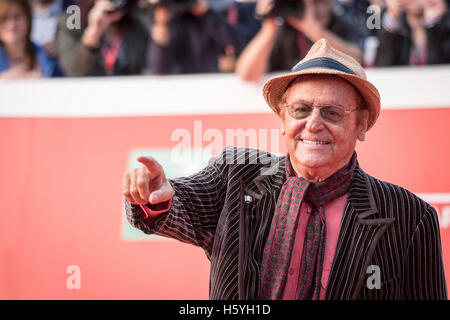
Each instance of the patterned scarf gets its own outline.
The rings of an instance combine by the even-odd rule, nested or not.
[[[351,179],[357,164],[356,151],[348,164],[323,181],[316,183],[311,182],[301,177],[296,177],[288,157],[286,157],[286,180],[281,190],[267,240],[264,248],[261,272],[261,284],[259,298],[264,299],[281,299],[285,285],[286,277],[294,244],[299,212],[303,201],[307,202],[312,205],[313,209],[308,220],[305,235],[297,292],[299,300],[319,299],[320,295],[323,264],[326,238],[326,221],[323,205],[347,193],[350,187]]]

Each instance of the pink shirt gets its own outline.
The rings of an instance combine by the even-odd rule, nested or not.
[[[322,287],[319,299],[324,300],[325,296],[325,292],[332,264],[337,243],[341,220],[348,197],[348,193],[335,199],[324,206],[327,226],[326,242],[322,276]],[[286,284],[282,297],[283,300],[295,300],[297,296],[297,288],[299,277],[300,266],[302,257],[302,252],[306,228],[308,220],[312,208],[308,203],[303,202],[301,207],[294,245],[287,277]]]
[[[325,293],[330,271],[335,253],[340,227],[342,217],[348,197],[348,193],[335,199],[324,206],[327,225],[326,243],[322,276],[322,287],[320,297],[322,301],[325,297]],[[295,300],[297,291],[304,239],[306,227],[312,207],[304,201],[300,209],[300,213],[290,265],[288,272],[285,288],[282,297],[283,300]],[[155,218],[160,214],[168,210],[171,205],[171,201],[159,204],[157,210],[152,210],[142,204],[141,207],[146,215],[145,219],[150,218]]]

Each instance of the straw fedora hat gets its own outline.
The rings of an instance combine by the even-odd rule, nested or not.
[[[364,99],[369,112],[369,117],[367,131],[373,126],[380,113],[380,95],[376,87],[367,80],[364,70],[360,64],[353,58],[331,47],[324,38],[314,44],[304,58],[292,68],[290,73],[274,77],[267,81],[263,88],[263,94],[266,101],[275,113],[279,115],[280,109],[280,100],[287,88],[294,80],[303,75],[310,74],[328,74],[338,76],[350,82],[359,92]]]

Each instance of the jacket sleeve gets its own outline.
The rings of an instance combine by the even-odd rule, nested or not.
[[[174,61],[173,52],[174,50],[173,45],[169,45],[165,46],[159,44],[152,40],[151,40],[149,45],[150,49],[148,50],[147,57],[147,62],[148,68],[151,73],[160,75],[165,74],[169,74],[173,73],[173,65]]]
[[[201,171],[189,177],[168,180],[175,191],[169,211],[160,214],[156,219],[152,218],[144,220],[145,215],[140,206],[131,204],[125,199],[125,208],[127,219],[131,225],[147,234],[155,234],[171,238],[203,248],[207,253],[211,251],[218,218],[222,210],[225,199],[227,183],[227,166],[222,160],[226,150],[220,156],[211,160],[209,165]]]
[[[427,29],[427,64],[446,64],[450,63],[450,11],[442,17],[440,21]]]
[[[409,57],[411,45],[411,42],[409,38],[403,34],[395,33],[384,29],[380,31],[379,42],[379,46],[377,50],[377,54],[375,62],[375,65],[381,67],[388,66],[405,65],[409,65]]]
[[[378,34],[379,42],[375,64],[377,66],[386,66],[409,65],[411,46],[412,46],[411,39],[411,31],[407,25],[406,18],[402,16],[401,19],[394,19],[386,10],[383,14],[382,23],[382,28]]]
[[[98,49],[85,47],[81,40],[83,30],[76,30],[78,29],[71,30],[65,26],[67,15],[62,15],[59,20],[56,35],[56,44],[60,66],[66,76],[84,76],[89,75],[95,64]]]
[[[404,280],[402,279],[405,300],[416,300],[420,299],[429,300],[447,300],[447,290],[443,262],[439,225],[436,210],[430,206],[418,224],[412,237],[406,252]]]
[[[203,20],[204,23],[203,28],[212,40],[212,41],[216,42],[218,46],[224,48],[228,45],[231,45],[235,48],[236,52],[241,52],[244,48],[247,42],[246,34],[242,32],[242,30],[235,26],[229,24],[227,20],[219,14],[212,10],[208,10],[205,14]]]
[[[171,21],[170,26],[170,33],[171,39],[168,45],[164,46],[152,41],[147,60],[151,73],[156,74],[174,74],[185,73],[184,59],[180,59],[180,54],[186,50],[183,45],[192,46],[187,42],[189,33],[199,33],[198,29],[192,28],[192,24],[185,25],[183,19],[176,18]],[[209,9],[203,16],[196,18],[201,29],[205,33],[200,36],[207,38],[216,47],[223,49],[228,45],[232,45],[237,52],[241,52],[246,43],[246,35],[236,27],[231,25],[219,14]],[[206,50],[209,48],[200,48]],[[203,53],[208,55],[208,52]]]

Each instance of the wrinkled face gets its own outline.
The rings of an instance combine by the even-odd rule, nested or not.
[[[0,21],[0,39],[3,43],[7,45],[22,42],[26,40],[28,29],[28,24],[27,20],[26,15],[20,6],[14,4],[10,4],[6,9],[5,13],[3,17]]]
[[[285,136],[287,147],[291,161],[297,174],[305,170],[321,172],[333,173],[348,163],[353,153],[357,139],[363,141],[368,118],[368,110],[353,111],[345,114],[341,121],[330,121],[327,117],[323,118],[319,109],[314,108],[309,116],[302,119],[296,119],[292,117],[285,106],[281,106],[280,116],[282,120],[282,132]],[[319,76],[304,76],[301,82],[297,81],[290,85],[284,96],[284,102],[288,104],[299,102],[315,107],[332,106],[340,106],[347,110],[353,110],[363,106],[363,100],[354,87],[349,83],[338,77],[318,75]]]

